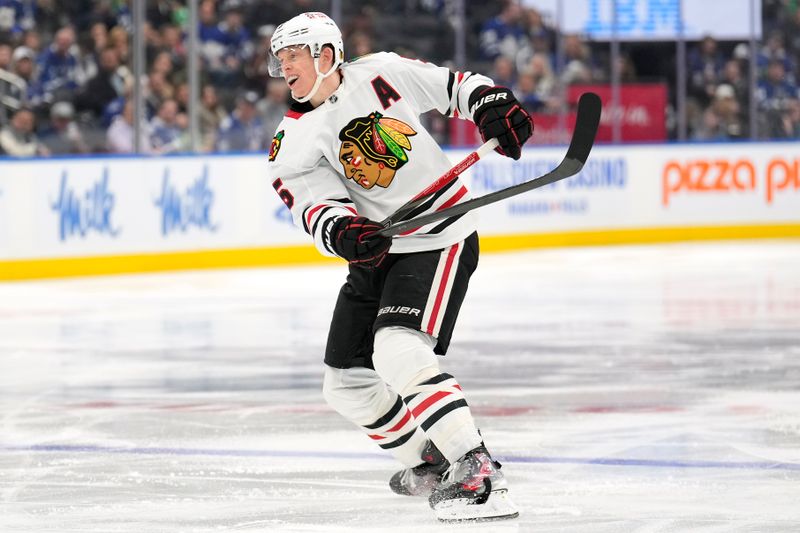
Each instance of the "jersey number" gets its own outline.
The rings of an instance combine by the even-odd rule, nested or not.
[[[378,76],[371,81],[372,86],[384,109],[385,110],[392,105],[392,101],[397,101],[401,99],[401,97],[397,91],[387,82],[380,76]]]
[[[292,194],[286,189],[282,188],[283,184],[281,179],[277,178],[272,184],[273,187],[276,191],[286,206],[290,209],[292,209],[294,202],[294,198]]]

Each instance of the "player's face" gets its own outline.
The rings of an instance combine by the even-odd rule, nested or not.
[[[307,46],[300,47],[287,47],[282,49],[277,52],[276,56],[280,63],[283,76],[287,84],[294,96],[302,98],[308,94],[312,88],[316,80],[316,73],[312,56]]]

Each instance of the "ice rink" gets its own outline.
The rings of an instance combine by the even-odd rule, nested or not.
[[[393,495],[386,482],[398,466],[367,437],[326,406],[321,394],[322,355],[334,299],[346,273],[343,266],[199,272],[0,284],[0,532],[225,532],[229,531],[416,532],[794,532],[800,531],[800,240],[559,249],[482,256],[443,368],[460,379],[490,449],[502,462],[521,516],[516,520],[479,525],[439,525],[425,501]]]

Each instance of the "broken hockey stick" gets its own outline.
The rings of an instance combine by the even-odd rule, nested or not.
[[[447,218],[463,214],[474,209],[547,185],[574,175],[580,171],[587,160],[595,139],[602,107],[600,98],[595,93],[584,93],[579,99],[575,128],[565,157],[557,167],[548,173],[529,181],[476,198],[448,208],[412,219],[392,224],[376,233],[385,236],[393,236]]]
[[[487,154],[496,148],[499,144],[498,140],[493,138],[489,140],[437,179],[429,186],[414,197],[388,217],[380,222],[386,229],[396,222],[400,221],[431,197],[436,192],[453,180]]]

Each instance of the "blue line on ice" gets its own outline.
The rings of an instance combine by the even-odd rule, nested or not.
[[[29,446],[0,446],[0,450],[7,452],[66,453],[85,453],[184,456],[263,457],[287,457],[365,459],[393,459],[389,456],[375,453],[304,451],[236,449],[169,448],[165,447],[109,447],[93,445],[31,445]],[[741,462],[731,461],[638,459],[610,458],[544,457],[540,456],[496,456],[498,460],[510,463],[583,464],[590,465],[664,468],[691,468],[800,471],[800,463],[790,463],[775,461]]]

